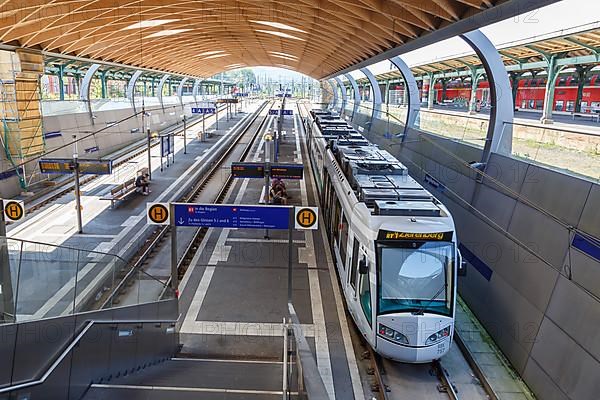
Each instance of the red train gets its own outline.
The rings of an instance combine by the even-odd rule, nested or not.
[[[527,78],[519,80],[519,87],[515,106],[521,110],[542,110],[547,79],[543,77],[538,78]],[[577,75],[564,74],[557,78],[554,100],[554,111],[574,112],[578,85]],[[581,105],[581,112],[590,112],[600,109],[600,74],[586,76]],[[458,80],[447,83],[445,100],[466,101],[470,98],[470,82],[464,83]],[[480,81],[477,90],[477,99],[483,102],[487,102],[490,95],[488,81]],[[435,86],[436,99],[439,104],[443,102],[443,94],[442,85],[439,81]]]

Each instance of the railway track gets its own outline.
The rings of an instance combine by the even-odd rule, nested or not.
[[[30,214],[53,202],[71,192],[75,190],[74,177],[69,177],[63,181],[46,194],[30,201],[25,200],[25,205],[26,213]],[[134,145],[131,150],[127,151],[123,154],[117,156],[113,163],[113,168],[118,167],[147,152],[147,143],[146,139],[141,139],[138,145]],[[98,175],[91,175],[80,178],[80,184],[82,187],[87,184],[98,178]],[[206,116],[205,115],[192,121],[188,122],[187,130],[201,123]],[[151,148],[160,145],[159,139],[151,141]],[[176,128],[174,129],[175,135],[179,135],[183,133],[183,129]],[[226,106],[222,106],[219,111],[225,110]],[[7,225],[11,224],[9,221]]]
[[[211,164],[207,172],[203,174],[201,179],[176,201],[189,203],[196,202],[205,192],[208,187],[217,188],[216,195],[210,200],[215,203],[222,203],[227,193],[234,181],[230,173],[223,184],[219,184],[219,171],[231,162],[244,160],[253,146],[268,119],[268,112],[274,102],[265,102],[249,123],[243,129],[225,152],[215,161]],[[102,298],[101,308],[105,308],[113,304],[119,303],[121,298],[126,295],[139,271],[143,273],[151,263],[152,259],[164,249],[164,243],[171,243],[169,239],[171,230],[169,226],[164,226],[153,231],[143,248],[135,254],[120,278],[120,282],[108,296]],[[208,229],[200,228],[195,230],[178,262],[178,275],[181,280],[194,255],[196,250],[204,238]],[[170,283],[170,277],[160,296],[161,299],[167,294]]]

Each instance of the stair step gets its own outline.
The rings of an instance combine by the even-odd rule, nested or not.
[[[192,398],[197,399],[273,399],[282,397],[282,384],[283,364],[277,361],[209,359],[197,358],[173,358],[173,359],[130,375],[92,386],[84,398],[89,400],[96,399],[167,399],[171,398],[184,399]]]

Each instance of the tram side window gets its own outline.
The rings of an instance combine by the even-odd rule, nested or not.
[[[335,201],[334,216],[332,225],[333,237],[336,239],[340,238],[339,237],[339,226],[341,214],[341,207],[339,201],[335,197]]]
[[[361,307],[370,326],[371,324],[371,314],[372,316],[371,307],[371,300],[369,278],[369,273],[362,275],[361,274],[361,278],[359,295]]]
[[[348,235],[348,222],[345,215],[343,215],[342,220],[340,232],[340,244],[339,242],[340,253],[342,260],[343,267],[345,270],[346,263]]]
[[[358,267],[359,247],[359,243],[358,241],[355,237],[353,242],[352,257],[352,262],[350,274],[350,284],[355,291],[356,289],[356,284],[358,273]]]

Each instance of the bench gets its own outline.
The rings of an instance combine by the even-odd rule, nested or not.
[[[135,183],[137,176],[144,175],[148,172],[148,168],[143,168],[138,170],[136,174],[136,178],[132,178],[118,185],[111,189],[110,193],[100,198],[100,200],[111,200],[111,208],[115,209],[115,202],[125,200],[138,191],[136,187]]]
[[[588,117],[592,119],[592,120],[596,120],[597,123],[600,122],[600,113],[593,112],[589,113],[580,113],[572,112],[571,115],[573,120],[575,120],[575,117]]]

